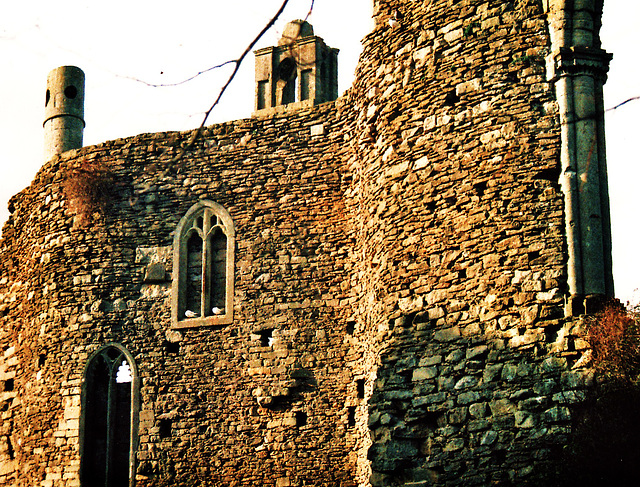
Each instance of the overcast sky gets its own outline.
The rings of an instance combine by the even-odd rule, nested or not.
[[[88,2],[84,0],[22,0],[18,2],[2,2],[0,9],[0,121],[0,225],[8,218],[7,200],[28,185],[42,164],[44,99],[48,71],[62,65],[77,65],[86,72],[86,87],[84,144],[88,145],[145,132],[188,129],[198,126],[231,68],[217,70],[179,87],[152,88],[130,78],[134,78],[152,83],[175,83],[209,67],[237,57],[281,4],[283,0],[236,0],[232,2],[189,0],[162,2],[146,0],[112,0],[108,2]],[[626,302],[640,283],[640,259],[638,253],[640,191],[635,187],[640,177],[640,150],[635,143],[640,137],[638,126],[640,107],[639,100],[607,112],[607,143],[614,242],[614,274],[618,296]],[[637,47],[640,43],[640,0],[606,0],[602,36],[604,49],[615,54],[605,90],[605,105],[610,108],[640,93]],[[362,39],[371,28],[371,0],[316,0],[314,11],[309,20],[316,31],[330,46],[339,48],[339,88],[341,93],[350,86]],[[253,109],[253,58],[251,54],[221,104],[210,117],[209,123],[249,117]],[[280,23],[262,39],[258,48],[276,44],[285,21],[305,17],[311,0],[292,0]]]

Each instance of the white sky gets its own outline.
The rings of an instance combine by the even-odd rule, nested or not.
[[[3,73],[0,80],[0,225],[8,218],[7,200],[28,185],[43,162],[42,127],[47,73],[60,65],[78,65],[86,73],[86,87],[84,144],[88,145],[145,132],[189,129],[199,125],[231,68],[214,71],[178,88],[152,88],[126,78],[136,78],[152,83],[170,83],[180,81],[206,68],[237,57],[281,4],[283,0],[236,0],[232,2],[192,0],[161,2],[146,0],[112,0],[108,2],[88,2],[84,0],[22,0],[0,4],[0,63]],[[635,249],[640,227],[638,212],[640,193],[634,186],[640,175],[639,159],[640,149],[634,143],[640,136],[638,129],[639,100],[607,113],[607,143],[614,242],[614,274],[618,296],[626,302],[640,283],[640,259]],[[605,106],[610,107],[640,94],[637,47],[640,43],[640,2],[632,0],[606,0],[602,36],[604,49],[614,54],[608,83],[605,87]],[[339,91],[350,87],[362,37],[371,29],[371,0],[317,0],[310,20],[315,30],[330,46],[339,48]],[[253,55],[250,55],[221,104],[213,113],[207,124],[249,117],[253,109]],[[311,0],[292,0],[276,27],[256,47],[275,45],[285,22],[297,18],[305,18]]]

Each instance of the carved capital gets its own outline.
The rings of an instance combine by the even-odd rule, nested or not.
[[[606,82],[609,65],[613,55],[601,49],[578,47],[563,47],[553,52],[547,57],[548,79],[553,82],[564,76],[586,75],[599,79],[602,83]]]

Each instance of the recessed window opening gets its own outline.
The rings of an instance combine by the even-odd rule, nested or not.
[[[46,90],[45,102],[45,106],[48,106],[48,104],[50,100],[51,94],[49,89]]]
[[[13,377],[4,381],[4,391],[7,392],[13,391],[15,386]]]
[[[357,379],[356,382],[357,397],[362,400],[365,396],[365,379]]]
[[[38,367],[40,368],[44,366],[46,362],[46,354],[42,353],[43,354],[39,354],[38,361]]]
[[[174,270],[172,308],[172,322],[175,327],[188,327],[219,323],[228,323],[232,322],[233,300],[233,276],[234,230],[231,218],[224,208],[214,202],[202,201],[192,207],[183,218],[178,226],[174,240]]]
[[[118,346],[113,345],[104,348],[94,355],[88,363],[83,384],[83,391],[81,429],[81,464],[80,468],[81,486],[119,487],[131,485],[134,468],[134,416],[135,376],[132,363],[125,352]]]
[[[306,100],[310,99],[310,87],[312,71],[311,69],[306,69],[301,72],[300,89],[300,100]]]
[[[180,343],[176,342],[172,342],[166,341],[164,343],[164,347],[167,353],[174,354],[175,354],[179,353],[180,349]]]
[[[265,347],[269,346],[270,347],[272,346],[274,342],[273,333],[274,329],[267,329],[259,331],[261,346]]]
[[[299,427],[305,426],[307,423],[307,414],[306,412],[298,411],[299,412],[295,412],[296,426]]]
[[[282,93],[282,105],[292,103],[296,101],[296,80],[292,79],[287,82],[284,87]]]
[[[161,439],[171,438],[172,426],[172,420],[170,419],[160,419],[159,422],[159,435]]]
[[[278,67],[278,79],[285,83],[282,90],[282,98],[281,103],[284,104],[292,103],[296,101],[296,88],[297,66],[295,60],[290,57],[287,57],[281,61]]]
[[[348,427],[355,427],[356,424],[355,417],[356,408],[352,406],[348,407],[347,408],[347,423]]]
[[[259,110],[263,109],[267,107],[267,95],[268,81],[258,81],[258,104],[257,109]]]
[[[355,330],[355,322],[353,321],[348,321],[346,325],[346,330],[347,334],[352,335],[354,335],[353,334]]]
[[[7,454],[10,460],[14,460],[15,458],[15,453],[12,442],[11,441],[11,437],[7,435],[8,436],[5,436]]]
[[[460,101],[460,99],[456,92],[456,90],[450,90],[445,97],[445,101],[443,105],[452,107],[453,106]]]

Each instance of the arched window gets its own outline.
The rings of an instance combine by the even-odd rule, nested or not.
[[[82,392],[81,436],[81,455],[80,478],[82,487],[114,487],[133,486],[135,469],[135,454],[137,439],[137,402],[138,380],[137,373],[133,359],[124,348],[116,344],[111,344],[97,351],[88,361],[84,376]]]
[[[233,222],[228,212],[219,204],[209,201],[200,201],[189,210],[179,223],[174,238],[172,305],[172,327],[180,328],[231,323],[233,318],[233,294],[235,233]]]

